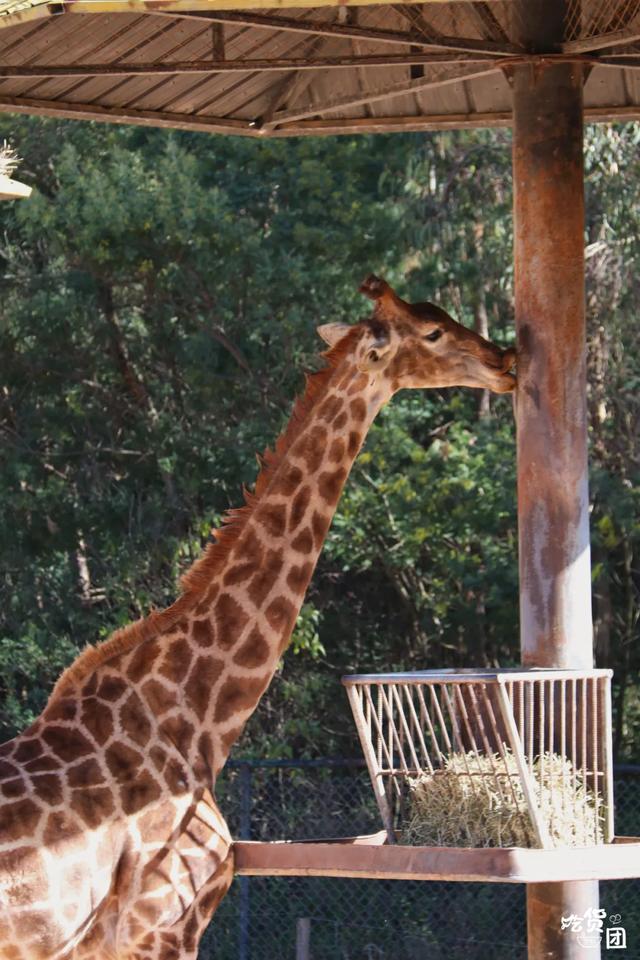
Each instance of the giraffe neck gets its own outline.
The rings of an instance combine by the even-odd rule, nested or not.
[[[309,583],[351,466],[380,407],[389,399],[390,390],[358,370],[352,357],[347,355],[333,371],[323,391],[296,429],[296,436],[272,474],[268,486],[252,504],[241,531],[202,598],[187,617],[186,630],[194,658],[184,682],[182,701],[197,716],[205,749],[200,749],[213,776],[222,768],[230,750],[272,678],[282,654],[288,644]],[[178,670],[183,646],[180,641],[176,649]]]

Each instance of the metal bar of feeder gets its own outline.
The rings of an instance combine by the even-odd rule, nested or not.
[[[601,699],[601,731],[600,735],[603,753],[604,791],[605,806],[604,815],[604,822],[605,842],[612,842],[614,837],[614,795],[613,772],[613,749],[611,717],[612,713],[610,679],[602,679],[603,695]]]
[[[498,684],[498,701],[500,705],[503,720],[505,724],[510,741],[510,746],[519,770],[523,791],[527,802],[532,824],[536,838],[541,847],[545,849],[552,847],[551,839],[546,826],[542,821],[535,795],[535,791],[531,776],[518,738],[517,731],[511,710],[511,706],[509,702],[503,684]]]
[[[395,841],[393,818],[387,796],[384,782],[373,746],[370,727],[367,731],[367,725],[362,707],[364,693],[363,689],[355,686],[348,686],[347,693],[360,741],[366,761],[375,797],[381,817],[391,843]],[[368,699],[370,704],[370,694]]]
[[[403,686],[405,697],[408,703],[414,728],[419,741],[424,761],[432,774],[434,770],[424,738],[421,726],[416,712],[411,689],[407,686]]]

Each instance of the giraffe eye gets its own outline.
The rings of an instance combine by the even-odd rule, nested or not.
[[[423,339],[430,342],[436,342],[442,335],[442,330],[436,329],[430,333],[424,336]]]

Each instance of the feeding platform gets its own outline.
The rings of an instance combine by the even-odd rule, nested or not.
[[[349,676],[344,680],[384,828],[377,834],[346,839],[299,842],[236,842],[236,873],[254,876],[272,875],[528,883],[637,877],[640,872],[640,839],[614,837],[609,670],[516,670],[427,671],[412,673]],[[465,813],[460,818],[464,831],[456,845],[407,843],[406,823],[411,811],[411,795],[417,788],[440,791],[444,782],[451,791],[451,807],[474,803],[486,812],[487,835],[479,846],[465,832]],[[499,814],[507,816],[507,825],[500,828],[504,838],[526,837],[527,843],[497,843],[489,828]],[[581,821],[566,839],[567,826],[575,820]]]
[[[0,174],[0,200],[26,199],[31,195],[32,191],[31,187],[19,181],[14,180],[7,176]]]
[[[532,846],[546,849],[576,841],[579,846],[609,842],[613,836],[613,799],[610,712],[610,670],[571,671],[541,669],[519,670],[447,670],[345,677],[344,681],[382,819],[391,843],[397,827],[420,815],[420,807],[435,808],[444,819],[450,806],[460,807],[461,821],[458,840],[455,830],[442,833],[443,844],[466,846]],[[464,823],[464,815],[483,822],[474,826],[486,829],[484,837]],[[579,818],[579,831],[568,829],[574,818]],[[441,838],[435,822],[431,829],[436,841]],[[508,841],[500,843],[501,831]]]

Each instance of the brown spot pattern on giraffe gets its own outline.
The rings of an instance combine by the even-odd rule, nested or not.
[[[50,846],[61,843],[74,837],[79,832],[79,826],[76,818],[70,816],[68,812],[54,811],[49,816],[43,834],[43,838],[45,845]]]
[[[115,805],[111,790],[109,787],[80,788],[73,791],[70,808],[79,815],[91,829],[95,829],[115,812]]]
[[[120,677],[106,675],[100,682],[97,692],[98,698],[112,702],[117,701],[129,687],[127,683]]]
[[[200,904],[202,915],[208,917],[215,909],[226,892],[227,887],[225,885],[221,887],[219,886],[214,887],[211,891],[202,895]]]
[[[114,730],[114,722],[111,707],[95,697],[90,697],[83,701],[82,708],[81,721],[84,727],[93,737],[99,746],[103,746],[109,739],[112,735]]]
[[[201,601],[195,609],[194,613],[198,616],[200,616],[208,612],[219,593],[219,584],[214,583],[209,589]],[[179,631],[183,633],[187,631],[183,630]],[[179,629],[177,624],[175,629]]]
[[[209,618],[195,620],[192,624],[191,633],[192,638],[197,645],[204,648],[212,646],[214,641],[214,628]]]
[[[89,678],[82,688],[82,696],[91,696],[96,693],[97,685],[97,677],[94,672]]]
[[[333,428],[335,431],[339,431],[343,430],[347,423],[348,419],[347,413],[343,410],[336,418],[333,423]]]
[[[176,758],[172,758],[168,762],[163,772],[165,782],[172,794],[177,795],[184,793],[188,788],[188,774],[186,769]]]
[[[138,769],[143,761],[143,757],[138,751],[133,749],[121,742],[116,741],[108,747],[105,753],[105,757],[107,765],[113,777],[116,781],[120,781],[134,778],[137,774]]]
[[[9,780],[4,780],[0,785],[0,791],[3,797],[10,799],[16,799],[22,796],[26,793],[27,786],[25,780],[21,777]]]
[[[314,565],[311,561],[304,564],[292,566],[287,577],[287,583],[293,593],[302,593],[305,591],[313,572]]]
[[[254,627],[246,640],[234,655],[233,662],[239,666],[246,668],[254,668],[262,665],[268,660],[270,653],[270,646],[262,633],[258,627]]]
[[[331,518],[314,511],[312,519],[312,527],[315,547],[319,549],[323,542],[330,523]]]
[[[285,597],[278,597],[272,601],[265,611],[265,615],[267,620],[274,631],[281,635],[285,634],[288,640],[288,635],[293,627],[296,617],[296,611],[293,605]]]
[[[151,678],[145,682],[141,688],[141,693],[151,712],[156,716],[161,716],[177,705],[177,690],[173,685],[169,686],[157,679]]]
[[[255,515],[257,522],[261,524],[272,537],[276,538],[280,537],[285,533],[286,526],[287,504],[278,504],[264,503],[259,506]]]
[[[24,764],[24,769],[31,774],[58,770],[62,765],[60,760],[54,757],[48,756],[41,756]]]
[[[241,735],[247,722],[244,721],[238,725],[219,737],[219,741],[221,746],[222,754],[226,756],[233,745]]]
[[[62,787],[62,781],[59,775],[51,773],[46,773],[33,778],[33,783],[36,795],[46,800],[47,804],[53,806],[63,803],[64,797]]]
[[[193,709],[200,721],[204,720],[213,685],[218,678],[224,662],[208,657],[198,657],[195,662],[184,688],[186,704]]]
[[[341,438],[337,438],[332,443],[329,452],[329,461],[333,463],[338,463],[343,460],[345,453],[345,441]]]
[[[292,496],[302,481],[303,477],[303,471],[297,466],[284,464],[281,469],[279,474],[274,481],[273,488],[274,494],[281,495],[288,497]]]
[[[44,715],[47,721],[51,722],[58,721],[72,721],[75,719],[78,707],[78,701],[70,698],[62,698],[61,700],[54,702],[51,706],[47,708]]]
[[[214,722],[223,723],[236,713],[244,711],[254,706],[266,687],[270,679],[270,674],[257,678],[248,678],[231,676],[225,680],[216,700],[214,716]]]
[[[0,779],[8,778],[19,774],[19,768],[14,765],[8,761],[4,760],[0,760]]]
[[[291,544],[292,549],[300,553],[307,554],[311,552],[313,548],[313,539],[311,530],[307,527],[295,537]]]
[[[304,485],[298,492],[293,499],[289,521],[289,529],[292,531],[296,529],[305,517],[311,498],[311,489],[309,485]]]
[[[158,730],[160,736],[165,737],[173,744],[181,755],[187,757],[195,731],[193,725],[181,716],[173,716],[167,718],[159,725]]]
[[[353,419],[358,422],[362,422],[366,419],[367,411],[367,407],[365,402],[360,396],[351,402],[350,407],[350,412]]]
[[[337,501],[347,476],[347,470],[344,468],[338,468],[337,470],[324,472],[320,475],[318,482],[318,490],[320,494],[330,505],[334,505]]]
[[[120,789],[120,796],[123,812],[128,815],[135,813],[159,798],[162,792],[159,785],[147,770],[142,770],[133,781],[123,784]]]
[[[355,431],[351,431],[349,434],[347,451],[350,457],[355,457],[357,453],[360,448],[361,442],[361,434]]]
[[[181,637],[171,642],[158,670],[161,675],[177,683],[181,683],[188,673],[192,658],[192,652],[189,644],[185,637]]]
[[[352,396],[362,391],[366,386],[368,382],[368,378],[366,374],[360,373],[355,379],[347,391],[348,396]]]
[[[268,552],[264,567],[258,572],[249,585],[247,593],[250,600],[258,607],[262,605],[273,588],[280,574],[284,558],[283,551],[279,550],[271,550]]]
[[[94,747],[87,737],[77,729],[66,727],[60,727],[51,725],[44,730],[42,737],[50,748],[63,762],[67,763],[79,758],[94,753]]]
[[[327,439],[327,432],[324,427],[317,425],[305,434],[297,441],[292,450],[293,454],[302,458],[305,462],[307,469],[310,473],[315,473],[319,468],[324,456],[324,451]]]
[[[46,911],[36,910],[30,911],[29,910],[16,912],[12,919],[14,934],[19,941],[32,944],[37,943],[39,956],[43,958],[54,955],[56,943],[54,938],[56,927]]]
[[[154,766],[157,770],[162,771],[167,760],[167,754],[165,750],[158,746],[152,746],[149,752],[149,756]]]
[[[248,616],[237,601],[228,594],[222,594],[216,602],[215,613],[217,640],[218,646],[227,649],[234,645],[240,633],[248,621]]]
[[[43,747],[40,741],[36,739],[20,739],[13,755],[15,760],[20,764],[25,764],[41,756],[43,752]],[[55,728],[59,730],[64,728]]]
[[[199,928],[198,916],[194,905],[190,914],[183,928],[183,948],[187,951],[194,951],[197,945],[197,936]],[[204,839],[203,844],[207,841]]]
[[[153,640],[144,641],[138,648],[134,650],[127,672],[128,678],[134,683],[138,682],[152,671],[152,666],[160,651],[158,640],[154,638]]]
[[[81,763],[70,767],[67,776],[67,783],[71,788],[80,787],[95,786],[104,783],[105,777],[102,769],[96,759],[91,758]]]
[[[200,734],[197,747],[198,753],[208,771],[212,771],[214,764],[214,752],[213,743],[210,735],[207,731]]]
[[[131,691],[130,695],[120,708],[120,719],[122,728],[126,730],[129,737],[136,744],[143,746],[147,743],[150,737],[152,728],[151,724],[144,706],[140,698],[135,691]]]
[[[233,585],[244,582],[252,576],[260,567],[260,563],[253,559],[250,559],[233,565],[225,574],[223,580],[225,586]]]
[[[4,842],[17,840],[25,837],[30,839],[34,834],[42,812],[40,807],[30,798],[25,798],[13,803],[8,803],[0,806],[0,833]]]
[[[318,418],[330,424],[343,409],[344,402],[342,398],[335,395],[331,395],[321,404],[317,414]]]

